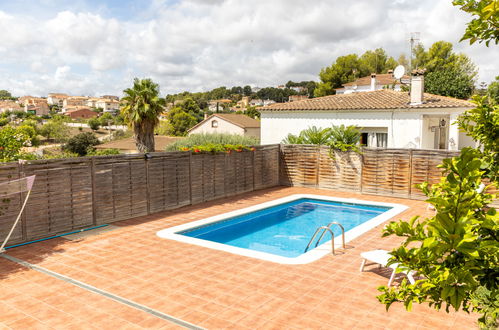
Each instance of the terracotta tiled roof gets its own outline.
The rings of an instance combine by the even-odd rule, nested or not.
[[[390,85],[397,81],[393,76],[393,74],[377,74],[376,77],[376,84],[379,85]],[[355,85],[360,86],[370,86],[371,84],[371,76],[367,76],[356,79],[355,81],[343,84],[343,86],[351,86]],[[403,78],[409,79],[411,77],[407,76],[403,76]]]
[[[442,108],[472,108],[476,106],[472,103],[464,100],[424,93],[423,103],[418,105],[411,105],[408,92],[399,92],[385,89],[376,91],[334,95],[286,103],[277,103],[261,108],[260,111],[281,110],[364,110],[387,109],[409,109]]]
[[[260,128],[260,121],[252,118],[248,116],[240,114],[224,114],[216,113],[192,127],[188,130],[189,132],[196,128],[200,126],[204,123],[210,120],[214,117],[218,117],[231,123],[242,128]]]

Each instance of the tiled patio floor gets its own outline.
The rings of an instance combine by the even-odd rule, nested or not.
[[[419,201],[301,188],[287,188],[283,187],[244,194],[237,197],[209,202],[155,215],[116,223],[118,229],[76,241],[59,238],[7,250],[7,254],[91,285],[199,326],[211,329],[320,329],[475,329],[475,317],[460,312],[448,314],[417,305],[412,312],[406,312],[401,305],[393,305],[389,312],[376,299],[378,285],[386,285],[389,273],[369,266],[366,272],[359,273],[360,252],[377,248],[389,249],[397,245],[397,238],[380,238],[381,225],[349,243],[346,250],[335,256],[329,255],[315,262],[304,265],[282,265],[160,238],[155,233],[165,228],[297,193],[309,193],[405,204],[411,208],[398,217],[407,219],[416,214],[424,215],[427,211],[425,203]],[[0,258],[0,329],[53,328],[62,329],[115,328],[124,329],[156,328],[167,329],[179,326],[49,276]]]

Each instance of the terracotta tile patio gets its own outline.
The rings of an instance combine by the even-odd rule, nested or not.
[[[115,223],[120,228],[76,241],[59,238],[7,250],[7,254],[44,268],[61,274],[199,326],[210,329],[364,329],[476,329],[475,316],[459,313],[438,312],[424,306],[415,306],[413,312],[406,312],[401,304],[392,306],[389,312],[376,299],[377,287],[387,283],[389,272],[375,267],[366,267],[367,272],[359,273],[360,252],[378,248],[389,249],[397,245],[397,238],[380,238],[381,225],[347,244],[347,249],[335,256],[329,255],[307,265],[282,265],[160,238],[155,233],[161,229],[297,193],[309,193],[404,204],[411,207],[397,218],[407,219],[416,214],[424,215],[427,211],[425,203],[419,201],[313,189],[280,187],[244,194],[236,197],[204,203],[154,215]],[[0,258],[0,329],[52,328],[59,329],[104,329],[108,328],[131,329],[151,328],[160,329],[180,328],[177,325],[39,272]]]

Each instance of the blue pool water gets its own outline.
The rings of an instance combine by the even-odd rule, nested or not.
[[[285,257],[293,258],[303,254],[308,243],[317,228],[328,224],[334,221],[341,223],[347,231],[391,209],[390,207],[375,206],[345,203],[304,198],[268,208],[183,231],[176,233],[182,235],[229,245],[273,254]],[[338,226],[332,226],[336,238],[340,236],[341,232]],[[331,240],[329,234],[321,240],[321,244]]]

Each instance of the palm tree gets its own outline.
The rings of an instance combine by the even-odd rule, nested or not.
[[[330,140],[329,145],[334,149],[345,151],[351,150],[358,151],[358,144],[360,140],[361,134],[357,127],[352,125],[345,127],[344,125],[338,126],[333,125],[330,131]]]
[[[282,143],[287,144],[310,144],[323,145],[328,144],[331,136],[329,128],[323,129],[317,128],[315,125],[304,130],[302,130],[298,136],[292,134],[288,134],[288,136],[284,139]]]
[[[137,150],[142,153],[151,152],[155,151],[154,134],[154,128],[159,122],[158,115],[164,111],[165,100],[159,97],[159,85],[155,83],[150,79],[141,79],[135,78],[133,88],[124,89],[124,96],[121,101],[121,112],[127,124],[133,128],[135,141]]]

